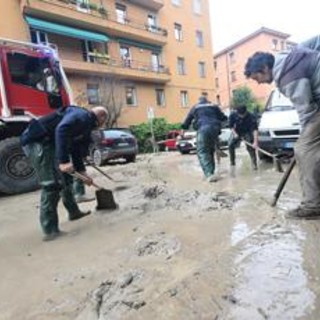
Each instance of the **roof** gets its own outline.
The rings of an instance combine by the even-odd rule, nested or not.
[[[252,33],[236,42],[233,44],[215,54],[214,57],[215,58],[231,50],[248,41],[258,36],[263,33],[267,33],[271,35],[272,35],[286,39],[290,37],[292,35],[278,31],[264,27],[261,27],[261,28]]]

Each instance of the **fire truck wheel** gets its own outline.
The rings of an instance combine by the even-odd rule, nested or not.
[[[12,137],[4,140],[0,142],[0,192],[8,194],[14,194],[27,192],[35,190],[39,187],[34,169],[31,166],[20,145],[19,137]]]

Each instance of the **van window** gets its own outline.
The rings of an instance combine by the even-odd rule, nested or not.
[[[265,111],[282,111],[291,110],[295,109],[291,101],[277,90],[273,90],[267,102],[266,106]]]

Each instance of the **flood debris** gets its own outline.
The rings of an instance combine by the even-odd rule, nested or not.
[[[159,232],[154,234],[150,234],[144,237],[137,240],[135,250],[138,256],[146,256],[150,255],[159,256],[164,256],[168,259],[178,252],[179,252],[181,248],[181,244],[179,240],[174,236],[167,234],[164,232]]]
[[[143,296],[144,291],[142,281],[144,277],[143,271],[139,270],[133,270],[121,275],[116,279],[109,279],[102,282],[99,287],[88,294],[81,311],[78,315],[77,320],[104,320],[115,319],[113,320],[121,319],[132,311],[135,311],[143,307],[147,304]]]

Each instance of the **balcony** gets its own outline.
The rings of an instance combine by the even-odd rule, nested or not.
[[[143,22],[135,20],[130,17],[121,17],[117,16],[115,11],[103,7],[99,7],[93,3],[86,6],[78,6],[75,0],[21,0],[21,5],[24,13],[31,16],[45,20],[91,31],[97,31],[101,33],[107,33],[109,36],[127,38],[138,41],[159,46],[164,46],[167,42],[167,31],[160,27],[147,24],[147,21]],[[131,2],[160,3],[163,1],[137,0]]]
[[[157,11],[161,9],[164,5],[164,4],[163,0],[130,0],[130,2],[144,7],[148,9],[155,10]]]
[[[165,83],[170,81],[170,74],[169,69],[161,65],[157,66],[133,60],[114,59],[105,54],[90,54],[89,57],[91,62],[78,61],[62,59],[62,64],[65,71],[85,75],[91,75],[102,76],[113,75],[123,79],[142,82],[157,83]]]

